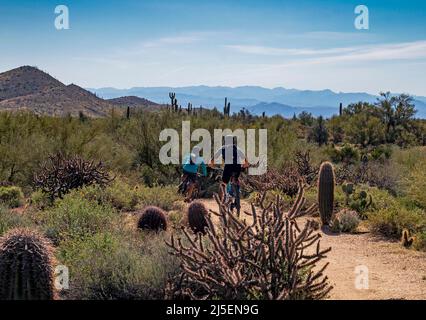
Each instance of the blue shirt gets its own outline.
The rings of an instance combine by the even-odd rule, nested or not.
[[[183,166],[182,167],[185,172],[192,173],[196,174],[198,171],[200,165],[202,169],[203,176],[207,176],[207,170],[206,165],[203,158],[201,157],[196,157],[196,158],[195,162],[191,163],[191,154],[189,154],[184,158],[183,162]]]

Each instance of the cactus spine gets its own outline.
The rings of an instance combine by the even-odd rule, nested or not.
[[[49,241],[34,231],[27,229],[15,229],[10,231],[0,239],[0,300],[51,300],[55,299],[54,279],[52,247]]]
[[[318,202],[321,220],[323,225],[329,225],[332,219],[333,212],[334,206],[334,191],[335,179],[333,165],[329,162],[324,162],[320,168],[318,182]]]

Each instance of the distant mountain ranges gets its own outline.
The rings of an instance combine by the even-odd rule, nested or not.
[[[236,112],[243,108],[247,109],[254,114],[259,115],[264,112],[269,116],[279,114],[288,118],[303,111],[307,111],[316,116],[322,115],[328,117],[338,113],[340,102],[345,106],[351,103],[362,101],[373,103],[377,101],[378,96],[373,95],[366,93],[337,93],[330,90],[324,90],[318,91],[277,88],[271,89],[255,86],[246,86],[233,88],[229,87],[192,86],[179,88],[163,87],[137,87],[129,89],[102,88],[98,89],[87,89],[105,98],[113,98],[125,95],[138,96],[163,104],[170,103],[168,96],[168,92],[175,92],[178,103],[185,107],[189,101],[195,107],[202,106],[208,108],[216,107],[222,111],[225,96],[231,103],[231,112]],[[415,97],[414,102],[418,111],[416,116],[419,118],[426,118],[426,97]]]
[[[175,88],[167,87],[146,87],[126,89],[105,88],[95,89],[84,89],[74,84],[66,85],[44,72],[34,67],[24,66],[0,74],[0,110],[29,110],[38,114],[58,115],[58,116],[70,114],[75,116],[83,112],[86,116],[97,117],[106,116],[113,109],[122,109],[127,107],[140,108],[146,110],[158,110],[170,103],[169,92],[175,92],[179,103],[184,109],[190,101],[195,108],[200,106],[222,110],[226,96],[231,103],[231,112],[237,112],[243,108],[258,116],[264,112],[269,116],[278,114],[288,118],[303,111],[309,112],[316,116],[322,115],[328,117],[338,113],[340,102],[345,106],[351,103],[362,101],[373,103],[377,101],[377,96],[364,93],[337,93],[330,90],[314,91],[279,88],[269,89],[256,86],[232,87],[219,87],[197,86]],[[416,96],[414,102],[418,111],[416,117],[421,118],[426,118],[426,97]]]

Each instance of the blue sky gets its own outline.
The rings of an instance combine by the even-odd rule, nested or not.
[[[183,86],[190,85],[221,85],[230,86],[253,85],[306,89],[331,89],[335,91],[378,93],[381,89],[426,96],[426,1],[420,0],[403,1],[387,0],[378,1],[326,0],[269,1],[239,0],[192,1],[148,0],[59,1],[0,0],[0,72],[22,65],[35,65],[66,83],[75,83],[85,87]],[[55,7],[61,4],[67,5],[70,12],[70,30],[55,30]],[[355,7],[362,4],[369,8],[370,30],[358,30],[354,28]]]

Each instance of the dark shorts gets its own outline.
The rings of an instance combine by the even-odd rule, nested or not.
[[[242,170],[242,168],[241,164],[226,164],[223,171],[222,180],[225,184],[228,184],[230,181],[232,176],[233,177],[237,179],[238,179]]]
[[[183,171],[184,179],[187,179],[187,181],[192,182],[196,182],[197,178],[197,174],[195,173],[186,172],[185,170]]]

